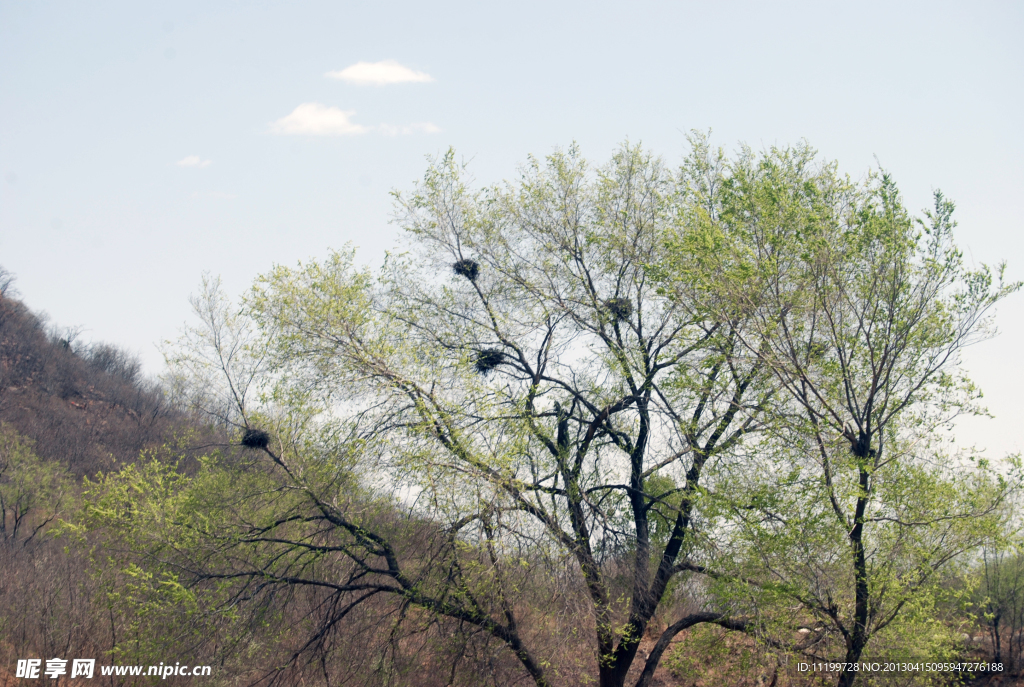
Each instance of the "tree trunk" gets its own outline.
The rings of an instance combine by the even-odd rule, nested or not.
[[[866,559],[863,543],[863,526],[869,491],[869,472],[862,466],[860,470],[860,486],[861,492],[858,498],[855,513],[855,524],[850,533],[849,537],[854,556],[855,590],[855,602],[854,625],[847,643],[847,650],[844,660],[845,664],[853,664],[859,661],[868,639],[867,627],[869,611],[869,592]],[[860,673],[845,666],[839,677],[838,687],[851,687]]]
[[[993,641],[993,661],[997,663],[1002,663],[1001,639],[1000,626],[1001,619],[1000,614],[996,614],[991,622],[991,633]]]

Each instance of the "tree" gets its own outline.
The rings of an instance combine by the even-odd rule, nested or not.
[[[16,279],[16,276],[2,266],[0,266],[0,297],[15,297],[17,292],[13,285]]]
[[[764,447],[777,474],[771,489],[752,485],[752,507],[739,520],[758,579],[798,602],[841,636],[845,663],[857,663],[871,640],[938,589],[938,571],[996,534],[1007,514],[1007,499],[1020,482],[1019,463],[1010,463],[1008,475],[999,474],[985,461],[944,449],[942,432],[958,414],[984,412],[975,404],[980,394],[958,368],[961,349],[992,334],[988,315],[996,303],[1022,286],[1003,281],[1003,267],[968,270],[953,242],[953,204],[936,191],[934,208],[917,221],[909,216],[890,177],[882,172],[857,185],[837,175],[834,165],[816,163],[811,148],[772,149],[760,157],[747,150],[730,163],[698,137],[693,168],[695,209],[686,231],[676,238],[674,263],[706,285],[703,299],[725,317],[743,316],[749,324],[740,334],[744,349],[769,370],[783,392]],[[858,673],[848,669],[839,676],[839,685],[852,685]],[[711,244],[713,251],[693,249]]]
[[[977,572],[980,583],[975,595],[977,608],[980,612],[980,618],[989,636],[992,650],[992,662],[1004,664],[1006,673],[1019,674],[1024,666],[1024,558],[1021,554],[1019,542],[994,542],[983,550]]]
[[[275,552],[229,573],[269,585],[327,585],[356,599],[384,594],[474,628],[507,646],[538,685],[557,683],[560,668],[536,647],[537,623],[525,622],[523,574],[575,582],[587,610],[563,620],[570,632],[592,636],[593,663],[584,668],[604,686],[648,683],[666,647],[680,631],[701,621],[740,627],[728,608],[700,609],[667,622],[643,665],[633,667],[641,642],[679,575],[698,570],[713,515],[705,486],[736,463],[742,438],[759,430],[763,405],[771,395],[761,361],[735,355],[746,322],[709,319],[701,305],[667,295],[647,272],[663,259],[666,230],[678,217],[678,180],[658,159],[627,145],[603,169],[590,170],[575,148],[529,164],[519,182],[481,192],[470,190],[452,152],[434,163],[412,195],[395,194],[399,221],[408,232],[413,252],[391,256],[379,281],[353,267],[351,253],[335,253],[325,262],[276,269],[258,281],[244,307],[257,333],[258,376],[237,382],[225,362],[238,348],[214,326],[230,318],[204,316],[208,333],[186,345],[180,379],[195,378],[193,360],[211,360],[229,380],[224,389],[262,388],[262,416],[233,391],[235,413],[279,476],[302,499],[278,519],[249,527],[232,541],[259,542]],[[429,547],[430,567],[408,558],[396,542],[407,537],[358,514],[352,501],[338,502],[337,481],[314,479],[310,456],[326,453],[301,433],[315,428],[319,437],[334,437],[333,455],[356,456],[364,503],[379,501],[390,488],[407,514],[445,536]],[[329,582],[298,562],[312,553],[346,560],[347,578]],[[275,443],[256,431],[259,422],[277,422]]]
[[[11,426],[0,422],[0,546],[26,546],[58,518],[67,504],[70,480],[62,466],[49,464],[34,453],[31,441],[22,436]]]

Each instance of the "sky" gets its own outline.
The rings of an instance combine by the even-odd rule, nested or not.
[[[957,203],[958,241],[971,264],[1007,262],[1010,278],[1024,279],[1024,3],[1016,2],[494,2],[102,2],[0,1],[0,264],[15,275],[22,300],[60,326],[81,326],[83,341],[111,341],[139,354],[151,375],[162,369],[157,343],[177,337],[204,272],[220,276],[230,294],[239,294],[272,265],[325,256],[329,248],[357,245],[361,260],[375,266],[398,241],[390,191],[411,189],[432,157],[453,146],[481,185],[514,177],[525,160],[577,142],[587,157],[601,164],[627,138],[678,164],[687,150],[686,131],[712,130],[712,142],[732,151],[744,143],[758,149],[806,140],[856,179],[880,164],[894,176],[910,209],[925,208],[938,188]],[[971,419],[958,426],[958,439],[995,457],[1022,449],[1024,292],[999,305],[999,336],[969,349],[964,361],[996,419]]]

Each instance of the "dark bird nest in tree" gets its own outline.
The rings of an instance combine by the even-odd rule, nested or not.
[[[475,366],[478,372],[482,374],[487,374],[505,361],[505,355],[501,350],[495,349],[486,349],[479,352],[475,362]]]
[[[468,259],[463,259],[453,263],[453,271],[458,275],[465,277],[471,281],[475,281],[479,273],[479,264],[475,261]]]
[[[242,437],[241,444],[247,448],[260,449],[266,448],[269,444],[269,434],[259,429],[247,429]]]
[[[608,312],[617,320],[621,321],[629,319],[632,314],[633,307],[631,301],[626,298],[611,298],[603,302]]]

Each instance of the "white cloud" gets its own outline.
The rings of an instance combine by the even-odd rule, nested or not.
[[[271,133],[286,135],[331,136],[357,135],[373,132],[388,136],[408,135],[418,133],[434,134],[442,130],[431,122],[420,122],[403,125],[380,124],[375,126],[365,126],[353,123],[350,118],[356,113],[316,103],[305,103],[300,105],[290,114],[272,123],[270,129]],[[184,160],[180,164],[187,164]]]
[[[423,122],[397,126],[388,124],[382,124],[375,128],[384,135],[390,136],[407,135],[418,133],[424,133],[431,134],[438,133],[442,130],[435,125],[429,122]]]
[[[300,105],[290,114],[271,124],[271,132],[286,135],[332,136],[355,135],[366,133],[369,129],[350,121],[350,117],[354,115],[355,111],[344,111],[335,107],[330,107],[317,103],[305,103]]]
[[[238,197],[236,194],[231,194],[220,192],[207,192],[205,193],[195,192],[190,196],[193,198],[206,198],[226,200],[232,200]]]
[[[371,63],[367,62],[359,62],[342,70],[327,72],[325,76],[360,85],[384,85],[413,82],[432,82],[433,78],[428,73],[415,71],[393,60],[385,60],[380,62]]]
[[[211,159],[203,160],[199,155],[190,155],[177,162],[176,165],[183,167],[197,167],[201,168],[206,167],[213,163]]]

